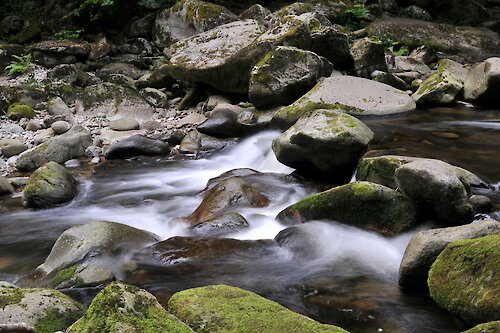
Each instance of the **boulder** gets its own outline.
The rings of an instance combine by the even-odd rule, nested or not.
[[[462,240],[451,243],[444,249],[433,264],[429,272],[428,285],[431,297],[437,304],[472,325],[485,322],[499,320],[500,308],[500,279],[498,275],[500,252],[500,233],[470,240]]]
[[[3,156],[8,157],[6,158],[17,155],[27,150],[27,147],[23,142],[16,139],[0,139],[0,148]]]
[[[241,215],[237,213],[226,213],[203,222],[195,225],[190,228],[190,232],[194,235],[200,237],[216,237],[240,231],[244,229],[249,227],[249,225],[245,218]]]
[[[139,123],[136,119],[132,118],[121,118],[117,119],[111,120],[109,125],[112,130],[117,131],[121,131],[138,130],[140,127]]]
[[[471,68],[467,76],[464,87],[464,97],[471,102],[488,105],[492,105],[500,101],[500,97],[497,95],[500,88],[500,58],[490,58],[483,62]]]
[[[276,219],[280,222],[287,224],[303,223],[312,220],[331,220],[376,231],[383,234],[394,235],[415,225],[417,213],[416,208],[412,200],[400,193],[381,185],[367,182],[355,182],[341,186],[310,196],[288,207],[279,213]]]
[[[405,164],[395,170],[395,176],[396,184],[400,191],[415,200],[424,211],[452,225],[457,225],[469,223],[473,220],[474,214],[474,208],[468,201],[470,194],[470,186],[466,180],[449,168],[449,164],[436,160],[418,160],[413,162]]]
[[[138,79],[143,75],[143,71],[142,71],[134,65],[130,63],[111,63],[104,66],[96,71],[96,75],[103,80],[108,80],[114,75],[124,75],[134,80]]]
[[[148,138],[142,135],[137,134],[132,136],[113,145],[106,151],[105,156],[106,159],[121,159],[136,156],[166,155],[169,153],[170,149],[167,143],[160,140],[156,140]]]
[[[8,179],[2,176],[0,176],[0,195],[2,195],[11,194],[15,192],[15,190],[13,186],[9,181]]]
[[[493,321],[491,322],[490,322],[478,325],[466,331],[462,332],[463,333],[496,333],[500,332],[500,321]]]
[[[22,153],[16,161],[16,167],[22,171],[33,171],[49,161],[53,161],[61,164],[70,159],[78,158],[84,156],[85,150],[88,146],[92,145],[92,139],[90,131],[79,125],[74,125],[68,132],[50,139],[38,146]]]
[[[0,285],[0,322],[2,325],[26,323],[24,324],[33,328],[30,330],[5,330],[12,332],[48,332],[63,331],[76,320],[81,317],[84,312],[83,306],[69,297],[55,290],[38,288],[34,289],[25,289],[9,284],[2,282]]]
[[[316,109],[329,109],[341,111],[353,115],[387,115],[411,111],[415,110],[415,102],[405,93],[390,86],[370,80],[351,76],[345,76],[337,75],[325,79],[321,81],[311,90],[292,104],[279,110],[273,117],[273,124],[279,127],[288,128],[302,116],[308,114]]]
[[[385,72],[388,70],[385,58],[385,46],[381,43],[368,38],[363,38],[355,41],[350,48],[354,62],[356,74],[361,77],[370,78],[372,73],[376,70],[384,71]]]
[[[72,115],[72,111],[60,97],[52,97],[47,103],[46,108],[49,115],[58,116],[68,116]]]
[[[107,332],[111,333],[128,332],[134,333],[145,332],[173,332],[186,333],[193,332],[190,328],[164,309],[153,295],[144,290],[137,287],[120,282],[113,282],[96,295],[84,316],[68,328],[67,333],[74,333]]]
[[[400,90],[405,91],[409,88],[408,84],[402,79],[391,73],[379,72],[373,79],[374,81],[386,84]]]
[[[347,114],[331,110],[325,110],[319,109],[303,116],[290,128],[273,140],[272,147],[278,161],[297,170],[302,173],[330,179],[341,182],[346,182],[350,179],[359,159],[365,151],[374,134],[366,125],[359,120]]]
[[[271,13],[272,12],[268,9],[264,7],[259,4],[254,4],[248,8],[239,15],[239,19],[242,20],[251,19],[259,21],[262,20],[268,16],[270,17]]]
[[[431,72],[431,69],[420,59],[409,56],[395,56],[394,59],[393,69],[391,65],[390,71],[395,72],[414,72],[419,74],[419,76],[425,76]]]
[[[77,195],[77,182],[71,174],[66,169],[66,168],[54,162],[48,162],[36,170],[30,177],[23,192],[23,203],[25,206],[37,208],[50,208],[72,200]]]
[[[225,332],[279,332],[292,331],[297,333],[302,332],[347,332],[342,329],[332,325],[321,324],[309,318],[291,311],[280,305],[251,292],[239,288],[222,285],[215,285],[185,290],[174,294],[168,303],[168,310],[192,328],[198,332],[207,331],[221,331],[223,326]]]
[[[414,235],[406,248],[399,270],[399,285],[406,290],[423,291],[427,290],[427,283],[428,273],[432,264],[440,253],[444,250],[447,245],[458,240],[478,238],[495,233],[500,233],[500,222],[493,220],[485,220],[461,226],[421,231]]]
[[[98,266],[87,266],[75,265],[58,272],[50,282],[50,287],[55,289],[72,288],[76,288],[93,287],[106,284],[116,279],[113,273],[108,270]]]
[[[7,110],[7,117],[12,120],[19,120],[23,118],[31,119],[35,117],[36,115],[31,106],[27,104],[17,103],[13,103],[15,104],[10,105]]]
[[[61,120],[59,121],[55,121],[55,122],[51,124],[50,128],[53,130],[54,134],[59,135],[67,132],[71,127],[71,125],[66,121]]]
[[[176,81],[170,75],[168,71],[168,64],[163,64],[152,72],[150,75],[145,75],[135,82],[138,89],[146,88],[147,87],[159,89],[165,88],[170,89]]]
[[[323,58],[312,52],[303,50],[293,47],[287,47],[281,46],[265,55],[263,59],[253,67],[250,78],[249,89],[249,100],[257,107],[273,105],[287,105],[294,101],[297,95],[302,95],[311,89],[318,81],[322,77],[329,76],[333,69],[333,65]]]

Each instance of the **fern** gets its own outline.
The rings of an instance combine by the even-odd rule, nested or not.
[[[13,56],[16,60],[11,61],[10,65],[9,65],[4,69],[9,70],[9,75],[12,75],[17,73],[21,74],[26,72],[31,64],[31,54],[30,54],[23,56],[19,56],[13,55]]]

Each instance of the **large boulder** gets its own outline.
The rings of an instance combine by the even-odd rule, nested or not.
[[[16,167],[22,171],[31,171],[36,169],[48,162],[53,161],[62,164],[70,159],[79,158],[85,156],[85,149],[92,144],[91,132],[80,125],[74,125],[69,131],[61,135],[52,138],[42,144],[22,153],[16,161]]]
[[[84,316],[68,328],[67,333],[80,333],[103,332],[115,333],[124,332],[136,333],[143,332],[167,332],[186,333],[193,332],[190,328],[164,309],[153,295],[146,291],[135,286],[129,285],[122,282],[113,282],[96,295]]]
[[[55,290],[38,288],[36,289],[24,289],[4,282],[0,282],[0,326],[11,324],[11,325],[23,323],[33,330],[4,330],[8,332],[31,332],[52,333],[56,331],[63,331],[76,320],[81,317],[84,312],[83,306],[69,297]]]
[[[384,186],[367,182],[354,182],[349,184],[333,188],[327,191],[310,196],[288,207],[278,214],[276,219],[281,222],[287,224],[303,223],[312,220],[330,220],[373,230],[384,234],[393,235],[412,227],[415,223],[417,214],[416,208],[412,200],[400,193]]]
[[[359,120],[345,113],[329,110],[320,109],[301,117],[293,126],[273,140],[272,147],[278,161],[303,173],[331,179],[344,183],[350,179],[359,159],[365,151],[374,134],[366,125]]]
[[[170,150],[168,144],[163,141],[154,139],[148,138],[142,135],[137,134],[132,136],[117,143],[113,145],[107,150],[105,155],[106,159],[122,159],[137,156],[166,155],[168,154]]]
[[[322,77],[329,76],[333,70],[333,66],[325,59],[312,52],[303,50],[293,47],[288,47],[280,46],[269,53],[252,69],[249,86],[249,99],[255,106],[259,107],[269,105],[287,105],[295,100],[297,95],[302,95],[311,89],[318,81]]]
[[[152,30],[154,43],[161,48],[168,47],[179,40],[183,40],[199,33],[210,30],[227,23],[238,20],[237,16],[224,7],[209,2],[194,0],[180,0],[173,7],[161,11],[156,17]]]
[[[471,325],[500,319],[500,278],[498,274],[498,268],[500,264],[500,232],[492,235],[470,240],[462,240],[449,244],[441,253],[433,264],[429,273],[428,284],[431,297],[441,307],[460,317]]]
[[[347,332],[342,329],[331,325],[321,324],[309,318],[291,311],[276,303],[251,292],[239,288],[222,285],[215,285],[181,291],[173,295],[168,304],[169,311],[191,327],[196,332],[236,332],[240,333],[253,332],[279,332],[292,331],[297,333],[304,332]]]
[[[292,104],[279,110],[273,117],[273,124],[280,127],[287,128],[289,127],[302,116],[308,114],[316,109],[329,109],[341,111],[353,115],[386,115],[412,111],[415,109],[415,102],[405,93],[390,86],[370,80],[351,76],[336,75],[323,80],[307,93]]]
[[[444,250],[447,245],[453,242],[464,239],[471,239],[481,237],[495,233],[500,233],[500,222],[493,220],[485,220],[462,226],[421,231],[413,236],[406,248],[399,270],[399,285],[407,290],[423,291],[427,289],[427,283],[428,273],[432,264],[440,253]]]
[[[30,177],[23,191],[23,203],[25,206],[37,208],[50,208],[72,200],[77,195],[77,183],[73,176],[66,169],[66,168],[54,162],[49,162],[36,170]]]
[[[384,71],[384,72],[388,70],[385,58],[385,46],[381,43],[368,38],[363,38],[355,41],[350,48],[353,58],[356,72],[359,77],[370,78],[372,73],[376,70]]]
[[[471,68],[464,85],[464,96],[467,100],[481,104],[486,104],[488,105],[498,103],[500,99],[498,92],[500,89],[500,58],[496,57],[497,58],[490,58],[483,62]]]

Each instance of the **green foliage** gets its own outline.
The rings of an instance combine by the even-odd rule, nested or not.
[[[102,17],[105,10],[115,5],[115,0],[74,0],[70,2],[71,12],[66,16],[74,16],[78,17],[84,14],[88,15],[91,21],[94,21]],[[150,9],[157,9],[161,6],[159,0],[135,0],[138,5],[145,8]]]
[[[399,42],[393,40],[386,35],[382,35],[377,37],[377,36],[373,37],[374,41],[382,44],[388,48],[386,49],[392,53],[395,53],[396,56],[405,56],[409,55],[410,51],[408,47],[409,46],[403,45]]]
[[[138,3],[138,5],[144,7],[148,9],[157,9],[161,6],[160,5],[158,0],[139,0]]]
[[[21,56],[13,55],[13,56],[16,60],[11,61],[10,65],[9,65],[4,69],[9,70],[9,75],[13,75],[18,73],[21,74],[26,72],[31,64],[31,54],[27,54],[29,55]]]
[[[65,29],[55,33],[55,36],[59,37],[59,39],[66,40],[75,40],[79,38],[81,33],[85,31],[83,28],[82,29],[72,30],[67,30]]]
[[[365,8],[365,4],[359,3],[355,4],[353,8],[345,10],[347,17],[346,22],[343,29],[352,31],[359,29],[363,27],[363,21],[369,17],[369,10]]]
[[[402,46],[396,54],[396,56],[408,56],[410,52],[409,51],[408,47],[406,46]]]

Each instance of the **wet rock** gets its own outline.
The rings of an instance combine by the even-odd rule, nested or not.
[[[111,120],[109,125],[112,130],[119,131],[123,131],[136,130],[140,128],[138,121],[133,118],[121,118],[113,120]]]
[[[500,232],[500,222],[493,220],[485,220],[462,226],[421,231],[413,236],[406,249],[399,270],[399,285],[407,290],[420,291],[425,291],[427,288],[427,283],[428,273],[437,256],[443,251],[448,244],[459,240],[476,238]]]
[[[0,176],[0,195],[13,194],[15,191],[14,187],[11,184],[8,179],[2,176]]]
[[[7,110],[7,117],[12,120],[19,120],[23,118],[25,118],[30,119],[35,117],[36,115],[31,106],[26,104],[19,103],[15,103],[11,105],[10,105]]]
[[[174,316],[170,314],[160,305],[155,297],[146,291],[137,287],[119,282],[113,282],[105,288],[95,297],[86,313],[75,323],[68,328],[67,333],[79,333],[97,331],[114,333],[123,332],[141,332],[145,329],[151,332],[193,332],[190,328]]]
[[[108,159],[121,159],[136,156],[164,155],[168,154],[170,150],[168,144],[160,140],[156,140],[148,138],[142,135],[134,135],[113,145],[106,151],[105,158]]]
[[[102,152],[102,148],[98,146],[93,145],[88,147],[87,147],[85,151],[85,156],[88,157],[93,157],[100,156]]]
[[[59,135],[67,132],[71,127],[71,126],[68,122],[64,121],[54,121],[56,122],[52,123],[51,128],[53,130],[54,134]]]
[[[72,200],[77,195],[77,183],[71,174],[62,166],[54,162],[49,162],[36,170],[30,177],[23,192],[23,203],[25,206],[37,208],[47,208],[54,207]]]
[[[270,202],[268,198],[262,194],[259,190],[243,179],[239,177],[231,177],[220,182],[206,193],[203,200],[197,209],[187,217],[188,222],[192,225],[207,221],[221,214],[229,211],[235,207],[267,207]]]
[[[471,222],[474,216],[474,208],[469,204],[468,199],[470,195],[470,185],[462,178],[451,170],[446,163],[436,160],[418,160],[399,167],[395,172],[395,176],[396,184],[399,190],[415,200],[424,211],[430,213],[452,225],[458,225]]]
[[[179,151],[182,153],[189,154],[198,154],[201,148],[201,136],[199,132],[195,130],[189,132],[185,135],[180,143]]]
[[[16,139],[0,139],[0,148],[3,155],[3,156],[8,157],[14,156],[19,154],[27,150],[27,146],[22,142]]]
[[[116,279],[113,273],[105,269],[98,266],[86,266],[74,265],[74,266],[64,269],[58,272],[50,283],[50,287],[57,289],[70,288],[74,288],[93,287],[106,284]]]
[[[490,105],[497,103],[500,99],[498,92],[500,88],[500,58],[490,58],[485,61],[471,68],[464,85],[464,98],[470,101],[481,104]]]
[[[189,89],[188,89],[185,95],[181,100],[178,105],[178,109],[181,110],[186,110],[196,105],[206,98],[205,94],[205,90],[199,87],[194,87]]]
[[[363,38],[355,41],[351,47],[351,53],[354,60],[355,69],[358,76],[366,78],[369,78],[372,72],[378,70],[386,72],[388,70],[385,58],[385,47],[383,44],[375,42],[369,38]]]
[[[500,292],[500,286],[498,274],[498,259],[500,255],[500,233],[470,240],[463,240],[451,243],[441,253],[433,264],[429,273],[428,284],[431,297],[441,307],[460,317],[469,324],[475,324],[497,320],[500,312],[500,300],[498,296]]]
[[[269,105],[285,105],[289,104],[295,100],[297,95],[302,95],[311,89],[321,77],[329,76],[334,67],[326,59],[321,58],[313,52],[302,50],[292,47],[279,47],[269,53],[252,69],[249,86],[249,100],[257,107]]]
[[[347,332],[342,329],[332,325],[321,324],[309,318],[291,311],[276,303],[248,291],[239,288],[222,285],[218,285],[184,290],[173,295],[168,304],[168,310],[197,331],[200,326],[209,331],[217,331],[221,326],[230,332],[251,332],[257,330],[264,332],[277,332],[286,331],[289,327],[293,327],[293,332]],[[242,317],[241,312],[247,314]]]
[[[136,80],[140,78],[144,73],[132,64],[128,63],[112,63],[104,66],[100,69],[96,71],[96,75],[103,80],[108,80],[113,75],[124,75],[131,78],[131,79]]]
[[[31,171],[36,169],[49,161],[53,161],[57,163],[63,163],[70,159],[84,157],[85,149],[92,144],[91,132],[79,125],[74,125],[69,131],[56,137],[51,138],[42,144],[22,153],[17,160],[16,165],[17,168],[22,171]]]
[[[302,173],[335,180],[340,182],[349,180],[358,162],[374,135],[372,131],[359,120],[345,113],[319,109],[301,117],[292,127],[273,140],[272,147],[278,161],[297,170]]]
[[[487,213],[491,212],[493,208],[493,204],[491,200],[487,197],[483,195],[473,195],[469,198],[469,202],[474,208],[477,213]]]
[[[36,289],[23,289],[13,285],[2,283],[0,285],[0,299],[2,305],[0,309],[0,322],[3,324],[15,324],[24,323],[33,328],[37,332],[52,332],[64,330],[76,320],[81,317],[84,312],[83,306],[69,297],[55,290],[38,288]]]
[[[279,127],[288,128],[302,116],[308,114],[316,109],[329,109],[341,111],[353,115],[386,115],[411,111],[415,110],[415,102],[406,93],[384,84],[357,77],[336,75],[325,79],[320,82],[311,90],[292,104],[279,110],[273,117],[273,124]]]
[[[495,333],[500,332],[500,321],[493,321],[491,322],[490,322],[478,325],[466,331],[462,332],[463,333]]]
[[[416,221],[417,212],[413,201],[400,193],[381,185],[367,182],[356,182],[333,188],[327,191],[310,196],[288,207],[278,214],[276,218],[280,223],[291,224],[302,223],[312,220],[331,220],[376,231],[383,234],[393,235],[412,227]]]
[[[55,97],[50,99],[47,103],[47,111],[49,115],[60,116],[65,116],[72,115],[72,111],[60,97]]]
[[[190,232],[194,235],[200,237],[216,237],[240,231],[244,229],[249,227],[249,225],[245,218],[241,215],[237,213],[227,213],[213,218],[193,226],[190,228]]]
[[[289,227],[279,232],[274,239],[280,247],[291,251],[294,256],[293,258],[310,260],[318,258],[321,254],[316,248],[316,241],[313,235],[319,230],[312,230],[308,228],[309,224],[295,226]]]
[[[218,137],[236,137],[241,135],[244,133],[243,129],[238,122],[238,116],[244,109],[235,105],[224,103],[220,103],[212,110],[207,120],[197,128],[202,133]]]
[[[238,168],[240,169],[236,169],[230,170],[216,177],[209,179],[205,188],[202,192],[210,190],[223,180],[233,177],[243,177],[251,175],[259,174],[261,173],[257,171],[249,168]]]

